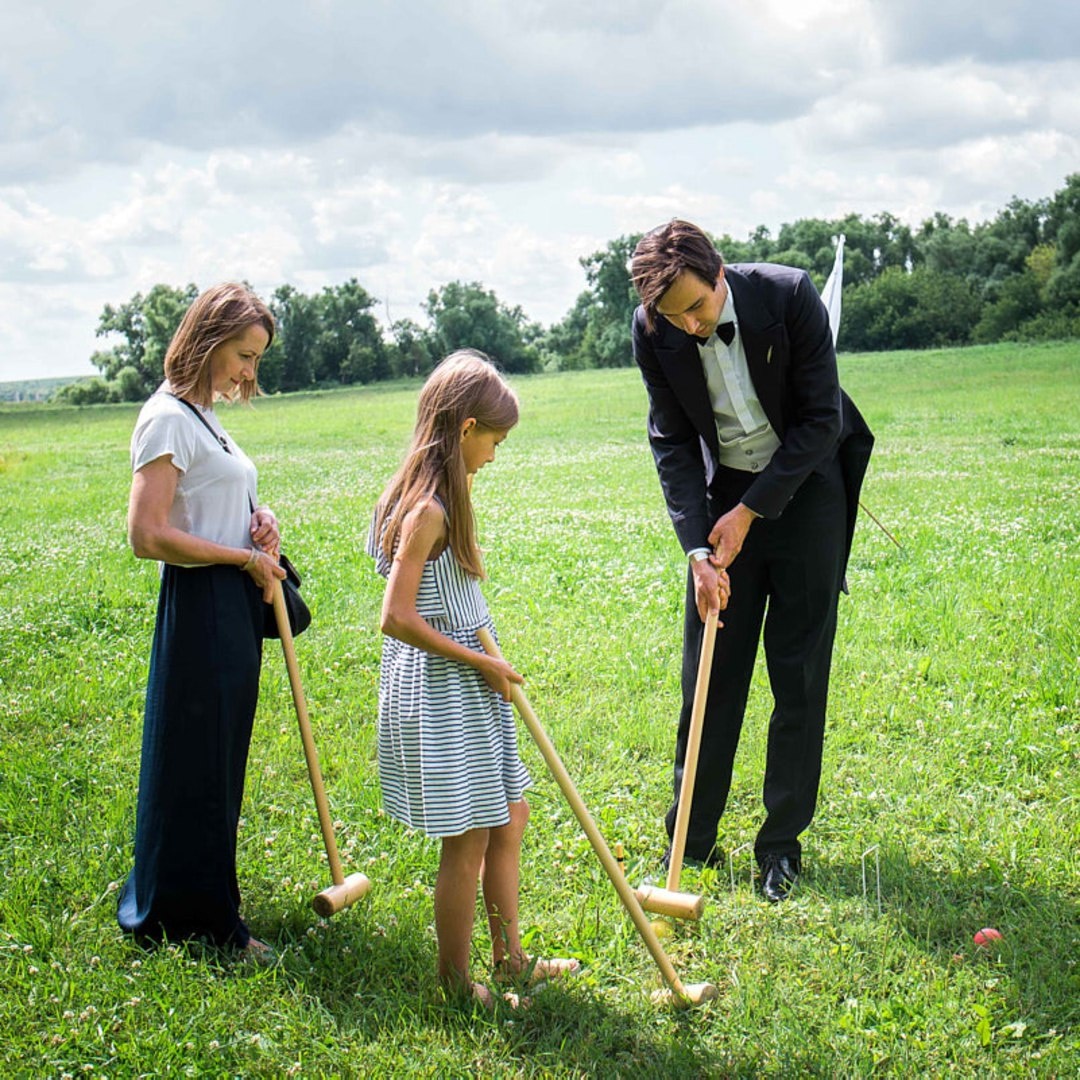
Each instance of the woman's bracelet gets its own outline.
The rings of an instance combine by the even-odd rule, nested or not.
[[[260,549],[253,547],[249,556],[246,562],[241,569],[245,572],[250,571],[253,567],[262,553]]]

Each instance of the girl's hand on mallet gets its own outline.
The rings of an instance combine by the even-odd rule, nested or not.
[[[503,659],[483,653],[478,655],[482,658],[478,667],[485,681],[492,690],[497,693],[506,701],[511,701],[511,684],[523,684],[524,680],[522,676],[515,671],[512,666]]]

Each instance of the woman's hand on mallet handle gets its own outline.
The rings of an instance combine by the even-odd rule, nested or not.
[[[257,548],[253,548],[243,569],[248,572],[262,592],[264,603],[273,603],[274,580],[284,580],[286,575],[285,571],[278,563],[276,557],[266,553]]]

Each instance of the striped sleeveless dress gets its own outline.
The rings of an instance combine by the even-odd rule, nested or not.
[[[396,819],[435,838],[455,836],[472,829],[498,827],[509,823],[508,803],[521,800],[532,780],[519,757],[512,706],[491,690],[476,669],[384,635],[380,673],[377,731],[378,763],[384,810]],[[483,626],[496,633],[477,580],[466,574],[448,545],[438,557],[425,564],[416,600],[417,612],[439,632],[479,652],[476,629]],[[372,528],[368,534],[367,549],[382,577],[388,577],[391,567]]]

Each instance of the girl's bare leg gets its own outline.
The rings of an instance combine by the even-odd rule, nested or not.
[[[524,800],[509,804],[510,822],[505,826],[491,830],[482,871],[483,890],[492,941],[493,964],[497,974],[511,979],[527,972],[531,983],[576,972],[580,966],[576,959],[553,958],[549,959],[531,958],[524,953],[520,942],[519,903],[520,852],[523,833],[529,816],[528,804]]]
[[[472,992],[472,982],[469,976],[469,959],[476,904],[477,882],[489,842],[489,829],[474,829],[459,836],[443,838],[434,899],[436,928],[438,943],[438,978],[445,988],[460,992]]]
[[[508,804],[510,820],[507,825],[490,830],[482,871],[483,896],[491,935],[493,962],[497,968],[509,959],[508,967],[515,972],[525,963],[520,943],[519,906],[520,852],[523,833],[529,814],[528,803],[522,800]]]

